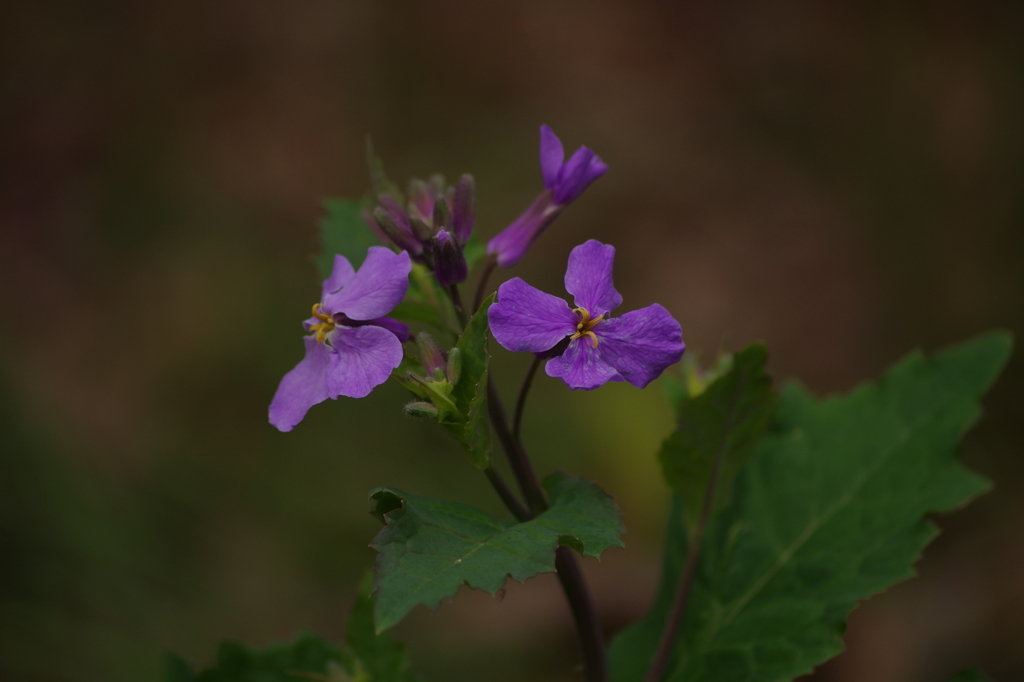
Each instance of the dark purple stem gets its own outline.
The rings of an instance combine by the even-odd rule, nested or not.
[[[513,420],[512,431],[513,438],[518,442],[521,442],[521,438],[520,433],[526,398],[531,387],[533,378],[542,361],[542,357],[535,354],[531,365],[526,374],[517,399]]]
[[[608,682],[609,677],[603,632],[581,570],[571,550],[560,546],[556,551],[556,569],[558,577],[568,601],[580,638],[583,657],[585,678],[587,682]],[[538,515],[548,508],[546,497],[520,439],[509,430],[505,409],[493,381],[488,381],[488,405],[489,415],[496,434],[506,453],[510,466],[529,505],[532,515]],[[532,377],[528,377],[521,392],[517,412],[521,415],[523,402]],[[534,374],[540,360],[536,360],[528,375]]]
[[[486,292],[487,284],[497,264],[497,260],[495,256],[490,256],[480,277],[474,298],[473,307],[474,311],[478,310],[484,299]]]
[[[499,472],[490,465],[484,472],[499,497],[511,513],[521,522],[529,520],[534,517],[530,512],[515,496]]]
[[[571,549],[567,547],[558,547],[556,551],[556,569],[559,580],[569,602],[581,640],[585,677],[588,682],[608,682],[609,678],[603,632],[586,585],[584,577]]]

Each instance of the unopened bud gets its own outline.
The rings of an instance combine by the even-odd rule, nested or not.
[[[417,256],[421,254],[424,246],[413,236],[408,216],[398,203],[388,195],[380,195],[379,200],[380,206],[373,212],[373,216],[383,232],[396,246]]]
[[[472,175],[464,174],[460,178],[454,189],[454,195],[452,201],[452,228],[459,243],[464,245],[469,239],[473,228],[475,212],[475,181]]]
[[[425,402],[412,402],[405,405],[404,410],[410,416],[422,418],[437,418],[439,414],[439,410],[432,404]]]
[[[443,377],[445,375],[446,365],[442,352],[429,334],[425,333],[420,333],[416,335],[416,341],[420,354],[421,359],[427,378],[432,379]]]
[[[434,235],[434,230],[425,222],[416,216],[410,216],[410,222],[411,230],[415,238],[422,244],[428,243]]]
[[[445,230],[441,230],[437,234],[434,252],[434,261],[435,275],[438,282],[442,287],[446,287],[464,282],[468,274],[468,266],[462,248],[454,237]]]
[[[449,351],[446,373],[448,382],[454,386],[458,383],[461,373],[462,363],[461,352],[459,348],[455,347]]]
[[[409,184],[408,188],[409,202],[408,200],[409,211],[412,216],[418,218],[424,222],[428,222],[432,220],[434,199],[430,188],[426,182],[418,179],[412,179]]]
[[[435,197],[433,208],[433,226],[436,231],[443,230],[452,231],[452,218],[448,203],[444,195],[440,194]]]

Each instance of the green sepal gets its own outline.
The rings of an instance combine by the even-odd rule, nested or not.
[[[619,511],[612,498],[591,482],[558,471],[543,481],[552,506],[532,520],[521,523],[500,521],[470,505],[415,496],[390,488],[379,488],[371,492],[372,513],[386,524],[370,545],[380,553],[376,565],[377,604],[375,610],[376,632],[381,632],[397,624],[416,604],[435,609],[443,599],[452,598],[462,584],[494,594],[502,588],[508,576],[520,582],[538,573],[553,571],[555,551],[559,545],[571,546],[585,556],[600,556],[607,548],[624,546],[619,536],[624,532]]]
[[[418,418],[422,418],[437,419],[439,415],[439,410],[432,404],[427,402],[419,401],[409,403],[405,405],[404,410],[407,415]]]
[[[427,398],[438,410],[438,421],[442,423],[462,423],[463,421],[460,410],[452,400],[453,387],[447,380],[423,379],[419,377],[414,378],[425,393]]]
[[[878,383],[865,384],[845,395],[816,400],[794,383],[784,388],[768,429],[736,480],[734,503],[709,524],[700,553],[686,613],[663,682],[773,682],[795,679],[841,651],[845,620],[858,601],[913,575],[913,564],[937,531],[926,515],[954,510],[989,487],[987,480],[963,466],[955,455],[958,441],[980,414],[979,400],[1005,364],[1012,343],[1008,334],[991,334],[927,358],[915,352],[891,369]],[[613,682],[639,682],[643,679],[672,603],[688,544],[682,500],[676,499],[670,519],[661,586],[647,618],[617,636],[608,653]]]

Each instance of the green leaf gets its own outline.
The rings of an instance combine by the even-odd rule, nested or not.
[[[339,670],[351,672],[353,668],[352,656],[340,648],[310,633],[301,633],[291,643],[277,644],[262,650],[251,649],[237,642],[225,641],[219,647],[215,667],[203,671],[194,676],[186,677],[187,667],[180,662],[168,666],[165,682],[183,682],[187,680],[197,682],[293,682],[304,679],[326,682],[343,682],[336,676]]]
[[[731,497],[732,483],[740,467],[750,455],[766,427],[777,397],[771,390],[771,378],[763,372],[768,350],[761,344],[755,344],[735,355],[730,370],[694,397],[682,402],[679,409],[677,429],[663,444],[659,457],[664,475],[670,486],[683,497],[687,524],[692,531],[700,516],[710,479],[715,471],[713,510],[718,511],[726,507]]]
[[[185,660],[170,654],[165,660],[164,682],[295,682],[303,680],[318,682],[414,682],[417,678],[412,672],[403,646],[386,633],[376,635],[373,624],[373,576],[369,573],[363,581],[348,621],[345,646],[339,647],[313,634],[303,633],[290,643],[276,644],[259,651],[231,641],[223,642],[219,648],[215,667],[194,675]]]
[[[955,455],[957,442],[980,414],[979,400],[1006,361],[1012,344],[1007,334],[991,334],[928,359],[915,352],[888,372],[878,384],[866,384],[843,396],[816,401],[801,388],[791,384],[783,392],[771,426],[737,480],[735,502],[708,526],[687,611],[664,681],[693,682],[698,680],[768,682],[793,679],[840,652],[845,620],[857,601],[913,574],[913,564],[937,531],[924,515],[954,509],[989,487],[987,481],[963,466]],[[614,682],[642,681],[673,598],[687,545],[682,506],[677,500],[672,513],[661,588],[647,618],[616,639],[609,653]]]
[[[490,462],[490,428],[487,411],[487,371],[489,360],[486,335],[488,330],[487,312],[494,299],[494,294],[485,300],[478,311],[470,320],[456,346],[461,354],[461,369],[459,379],[452,390],[452,397],[462,418],[453,423],[443,423],[444,427],[462,443],[465,456],[477,468],[486,469]]]
[[[409,495],[393,489],[379,488],[371,493],[374,514],[387,523],[370,545],[380,553],[376,565],[378,597],[375,613],[377,633],[394,626],[415,606],[422,604],[434,610],[443,599],[452,598],[462,584],[492,593],[501,590],[508,576],[521,582],[536,574],[554,570],[554,553],[559,544],[572,546],[585,556],[598,556],[610,547],[624,547],[618,536],[625,531],[619,518],[621,513],[611,497],[589,481],[557,471],[543,482],[552,504],[549,509],[530,521],[515,524],[499,521],[470,505]]]
[[[363,220],[361,215],[366,205],[362,202],[356,202],[343,199],[329,199],[323,203],[328,215],[320,222],[322,252],[316,259],[318,268],[325,279],[331,274],[335,254],[339,254],[347,258],[354,268],[358,269],[366,257],[368,248],[372,246],[381,246],[380,242]]]
[[[404,646],[396,641],[387,633],[376,634],[373,623],[374,599],[373,575],[369,572],[360,585],[359,595],[351,611],[346,630],[346,643],[351,653],[372,682],[411,682],[417,678],[411,670]]]
[[[991,679],[977,668],[973,669],[962,671],[953,677],[949,682],[991,682]]]

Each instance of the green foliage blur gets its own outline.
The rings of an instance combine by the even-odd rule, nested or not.
[[[315,407],[294,433],[277,433],[265,415],[279,378],[301,358],[301,323],[319,292],[317,227],[327,197],[362,197],[369,189],[363,141],[371,133],[392,178],[472,172],[478,187],[478,232],[489,238],[515,218],[540,190],[536,128],[549,123],[570,149],[586,143],[611,167],[505,277],[522,276],[543,290],[557,290],[570,248],[592,237],[617,246],[616,283],[630,309],[659,301],[681,321],[688,350],[712,362],[718,351],[766,340],[774,377],[798,377],[815,395],[850,389],[918,346],[930,351],[997,326],[1024,335],[1024,210],[1018,189],[1024,184],[1024,67],[1019,57],[1020,3],[992,0],[970,3],[611,3],[314,2],[279,6],[231,3],[33,3],[20,0],[0,7],[0,444],[0,678],[38,682],[158,680],[164,651],[178,651],[197,670],[214,665],[215,643],[227,637],[260,648],[309,628],[339,642],[380,525],[368,512],[367,491],[383,485],[502,513],[500,504],[448,433],[402,414],[405,389],[389,383],[361,401],[342,399]],[[814,674],[814,681],[924,682],[978,663],[997,681],[1024,678],[1024,559],[1019,530],[1024,522],[1024,426],[1019,395],[1024,366],[1016,356],[985,403],[985,415],[964,446],[966,461],[996,483],[992,492],[960,514],[937,520],[944,531],[917,566],[919,576],[854,611],[843,655]],[[626,548],[583,562],[608,631],[617,631],[640,618],[654,597],[669,497],[655,456],[674,419],[662,388],[615,385],[580,393],[539,375],[525,416],[524,435],[542,476],[560,467],[599,482],[624,510]],[[573,679],[576,633],[552,576],[508,586],[503,599],[467,590],[432,614],[419,607],[395,630],[428,679],[474,679],[484,665],[494,681]],[[509,400],[529,360],[496,351],[492,370]]]

